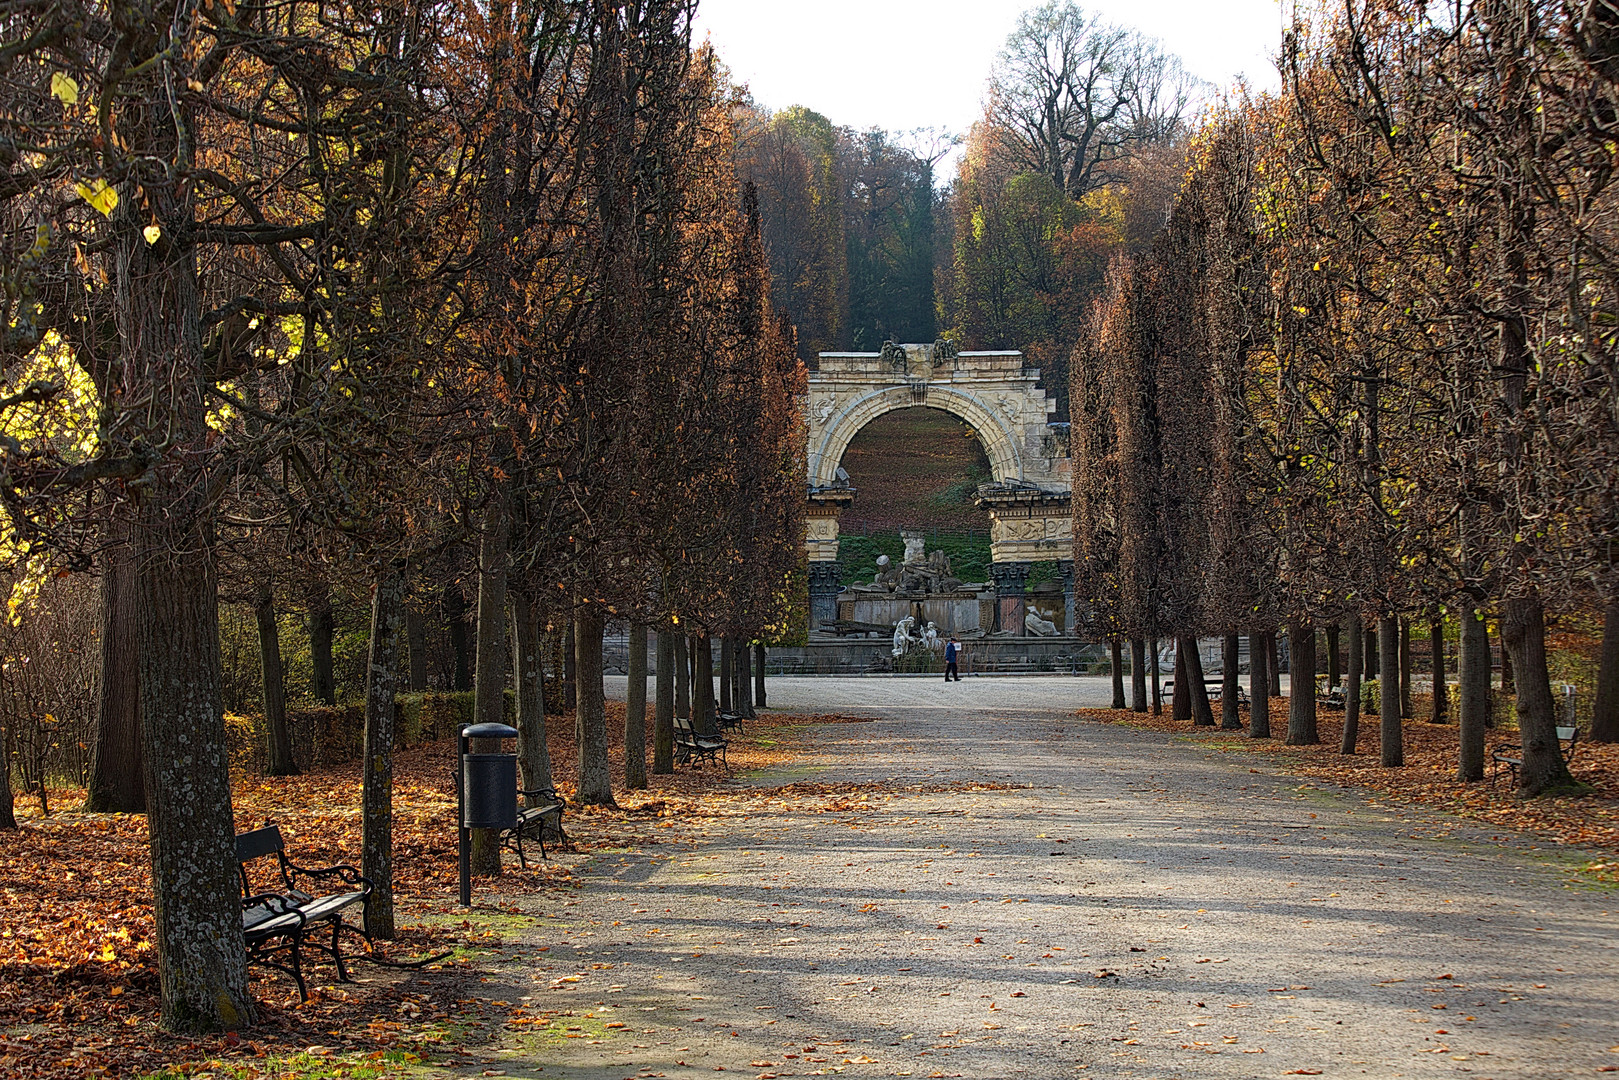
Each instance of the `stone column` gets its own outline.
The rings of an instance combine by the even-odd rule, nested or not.
[[[1032,565],[1027,562],[994,562],[990,567],[996,594],[996,620],[995,631],[1012,633],[1020,636],[1026,633],[1024,621],[1026,612],[1026,582]]]
[[[837,616],[837,598],[841,590],[836,563],[831,561],[813,561],[808,564],[809,582],[810,629],[812,633],[820,630],[822,622],[836,621]]]
[[[841,590],[836,565],[839,548],[838,514],[854,499],[854,489],[846,486],[814,489],[809,493],[806,511],[806,532],[804,544],[808,567],[809,615],[809,633],[819,632],[822,623],[834,621],[838,618],[837,597]]]

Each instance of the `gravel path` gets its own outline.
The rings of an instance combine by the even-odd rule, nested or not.
[[[811,728],[807,769],[745,778],[762,789],[801,779],[883,784],[828,811],[829,798],[757,801],[754,812],[697,821],[695,843],[581,857],[586,889],[518,932],[532,952],[489,987],[491,995],[574,1012],[565,1035],[512,1042],[498,1067],[508,1075],[588,1080],[640,1076],[1247,1077],[1292,1076],[1562,1078],[1619,1068],[1619,960],[1614,933],[1619,894],[1566,886],[1570,852],[1537,849],[1454,820],[1384,807],[1159,734],[1073,719],[1072,705],[1107,701],[1105,679],[983,679],[946,687],[923,679],[773,679],[771,704],[787,710],[860,711],[876,721]]]

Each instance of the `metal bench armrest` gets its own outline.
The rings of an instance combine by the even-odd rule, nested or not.
[[[287,861],[286,866],[292,884],[296,886],[296,876],[301,875],[317,881],[335,878],[346,884],[359,887],[364,897],[369,897],[375,889],[373,883],[356,868],[348,864],[338,864],[322,868],[310,868],[297,865]]]

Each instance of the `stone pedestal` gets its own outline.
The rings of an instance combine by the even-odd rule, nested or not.
[[[1030,564],[1026,562],[994,562],[990,567],[996,593],[995,632],[1008,632],[1019,635],[1025,634],[1026,595],[1026,585],[1030,570]]]
[[[838,514],[852,502],[857,492],[845,482],[840,480],[831,485],[811,488],[807,494],[805,548],[808,569],[809,613],[809,632],[814,633],[820,631],[822,623],[838,619],[837,598],[841,589],[836,568],[839,546]]]
[[[838,617],[838,597],[841,590],[836,563],[828,561],[813,561],[808,564],[808,583],[811,632],[819,631],[823,623],[835,621]]]

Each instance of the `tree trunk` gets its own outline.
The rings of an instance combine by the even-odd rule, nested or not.
[[[1109,641],[1111,664],[1110,668],[1113,695],[1112,708],[1122,710],[1127,707],[1124,685],[1124,676],[1123,653],[1121,641],[1116,637]]]
[[[497,493],[485,508],[479,542],[477,613],[475,652],[473,723],[478,724],[504,724],[506,720],[505,699],[509,646],[506,614],[509,532],[509,521],[503,494]],[[502,870],[498,830],[494,829],[471,830],[471,870],[474,875],[498,876]]]
[[[1501,648],[1501,689],[1506,696],[1515,696],[1516,692],[1515,679],[1515,672],[1511,652],[1503,632],[1503,638]]]
[[[1198,646],[1198,639],[1194,634],[1184,637],[1184,651],[1187,662],[1187,681],[1193,712],[1193,726],[1214,726],[1215,722],[1205,683],[1205,675]]]
[[[1364,670],[1363,678],[1367,680],[1380,678],[1380,663],[1378,629],[1376,625],[1365,627],[1365,639],[1363,643]]]
[[[219,641],[216,574],[212,545],[196,521],[198,509],[177,492],[168,500],[153,498],[138,534],[136,616],[141,718],[158,960],[165,1028],[182,1031],[236,1029],[252,1024],[253,1011],[247,983],[229,776],[229,754],[219,693]]]
[[[1270,675],[1269,684],[1273,696],[1280,696],[1280,655],[1277,630],[1273,629],[1266,633],[1266,662],[1269,668]]]
[[[140,728],[138,666],[135,635],[135,581],[132,550],[126,539],[107,550],[99,593],[101,634],[96,727],[85,810],[89,812],[144,813],[146,809]],[[9,777],[5,777],[5,799],[0,814],[10,813]]]
[[[187,30],[167,48],[156,45],[159,29],[131,20],[117,40],[139,51],[112,61],[122,153],[176,179],[147,185],[110,217],[113,294],[124,386],[121,437],[162,455],[162,462],[128,490],[135,504],[135,631],[156,950],[164,1027],[181,1032],[249,1027],[255,1018],[247,980],[230,786],[229,749],[223,720],[214,526],[217,516],[202,463],[215,459],[217,434],[208,425],[210,381],[204,359],[195,250],[191,226],[194,221],[191,144],[179,134],[196,128],[191,105],[175,92],[168,59],[196,40]],[[146,243],[141,230],[155,221],[164,225],[161,243]]]
[[[1238,703],[1239,693],[1240,637],[1233,632],[1224,636],[1222,663],[1222,692],[1221,729],[1226,730],[1242,730],[1243,726],[1240,716]]]
[[[688,659],[688,640],[684,632],[676,631],[673,636],[675,676],[674,686],[675,698],[674,704],[676,716],[687,719],[691,719],[691,692],[690,669]]]
[[[265,716],[267,737],[267,776],[291,776],[299,774],[293,755],[286,714],[284,678],[272,590],[265,584],[260,584],[256,590],[255,609],[261,665],[261,698]]]
[[[692,702],[692,722],[694,731],[706,735],[718,735],[718,729],[714,714],[715,710],[712,639],[705,634],[697,634],[694,639],[693,691]]]
[[[1508,600],[1503,607],[1502,631],[1512,655],[1517,685],[1516,708],[1522,743],[1522,766],[1520,770],[1520,791],[1528,797],[1556,789],[1573,787],[1575,783],[1562,758],[1556,730],[1557,716],[1551,693],[1545,650],[1543,605],[1538,596]]]
[[[4,748],[7,744],[5,728],[0,725],[0,830],[16,830],[18,826],[15,816],[14,795],[10,780],[10,767],[4,761]]]
[[[734,642],[731,634],[721,639],[720,654],[719,710],[726,713],[733,713],[732,688],[732,668],[734,664]]]
[[[1269,700],[1272,691],[1269,666],[1265,656],[1267,633],[1249,633],[1250,661],[1250,694],[1251,700],[1249,733],[1251,738],[1272,738],[1269,706]]]
[[[1143,638],[1137,637],[1131,639],[1131,710],[1138,713],[1148,713],[1148,705],[1146,681],[1146,646]]]
[[[1354,755],[1358,748],[1358,736],[1361,714],[1361,692],[1365,655],[1364,650],[1365,638],[1358,613],[1352,613],[1347,617],[1345,629],[1348,637],[1348,660],[1345,693],[1345,720],[1340,749],[1343,755]]]
[[[373,591],[370,644],[367,669],[362,790],[362,873],[373,882],[374,891],[365,904],[364,923],[371,936],[389,941],[395,934],[392,864],[392,792],[393,756],[396,728],[396,696],[405,612],[406,579],[401,567],[388,567],[378,572]]]
[[[1380,658],[1379,668],[1384,674],[1379,683],[1381,764],[1386,767],[1403,767],[1403,736],[1398,686],[1400,667],[1399,622],[1395,616],[1385,615],[1380,617],[1378,631]]]
[[[1289,718],[1286,745],[1315,745],[1319,743],[1314,679],[1316,666],[1315,647],[1315,632],[1313,626],[1300,620],[1292,620],[1289,624],[1290,667]]]
[[[1192,703],[1188,686],[1187,672],[1188,662],[1183,638],[1176,637],[1176,660],[1172,696],[1172,721],[1177,724],[1190,724],[1193,717]]]
[[[754,703],[757,708],[767,708],[766,678],[767,646],[761,642],[754,646],[755,673],[754,678]]]
[[[756,714],[752,702],[751,686],[752,682],[752,646],[744,641],[739,641],[734,656],[733,679],[734,677],[733,698],[737,712],[749,719],[755,718]]]
[[[406,628],[409,657],[409,687],[412,692],[425,691],[428,687],[428,664],[425,620],[419,609],[414,605],[409,605],[406,611]]]
[[[1619,742],[1619,602],[1608,604],[1604,613],[1604,627],[1597,680],[1594,698],[1590,738],[1597,742]]]
[[[675,685],[677,681],[676,635],[672,630],[662,629],[657,634],[656,682],[656,701],[653,734],[653,759],[652,772],[661,776],[673,773],[673,722],[675,714]]]
[[[564,633],[563,674],[563,685],[562,689],[563,705],[565,710],[577,710],[577,688],[578,680],[577,657],[578,653],[577,628],[570,618]]]
[[[1445,666],[1443,623],[1442,615],[1437,615],[1430,621],[1430,637],[1433,679],[1432,709],[1430,719],[1432,723],[1441,724],[1446,722],[1448,713],[1448,691]]]
[[[1399,692],[1400,712],[1401,718],[1412,718],[1414,714],[1412,703],[1412,678],[1414,670],[1409,618],[1401,617],[1399,621],[1400,632],[1399,645]]]
[[[444,589],[442,609],[448,625],[449,640],[453,658],[452,689],[456,691],[473,690],[472,653],[466,616],[466,602],[459,585],[453,584]]]
[[[579,757],[578,802],[585,805],[615,806],[611,784],[602,669],[603,614],[594,603],[582,603],[575,607],[574,632],[576,648],[576,735]]]
[[[312,668],[310,695],[325,705],[332,706],[336,705],[336,695],[333,654],[334,620],[328,584],[324,579],[318,579],[309,590],[307,618]]]
[[[630,790],[642,790],[648,787],[646,752],[647,626],[640,622],[633,622],[629,625],[628,642],[628,678],[624,738],[625,770],[625,787]]]
[[[512,611],[516,692],[517,755],[521,787],[525,790],[555,787],[547,743],[544,692],[543,640],[538,608],[523,589],[512,589],[509,593]],[[529,807],[541,806],[546,800],[537,794],[527,799]]]
[[[1486,734],[1492,707],[1492,666],[1489,640],[1485,622],[1471,599],[1464,597],[1459,615],[1461,626],[1458,668],[1458,702],[1460,749],[1457,779],[1471,783],[1485,778]]]
[[[1328,688],[1339,686],[1342,675],[1340,664],[1340,644],[1341,630],[1339,624],[1330,624],[1324,629],[1327,641],[1328,681]]]
[[[1162,716],[1161,689],[1161,679],[1159,653],[1159,641],[1156,637],[1149,641],[1149,658],[1150,690],[1152,706],[1152,715],[1157,716]]]

